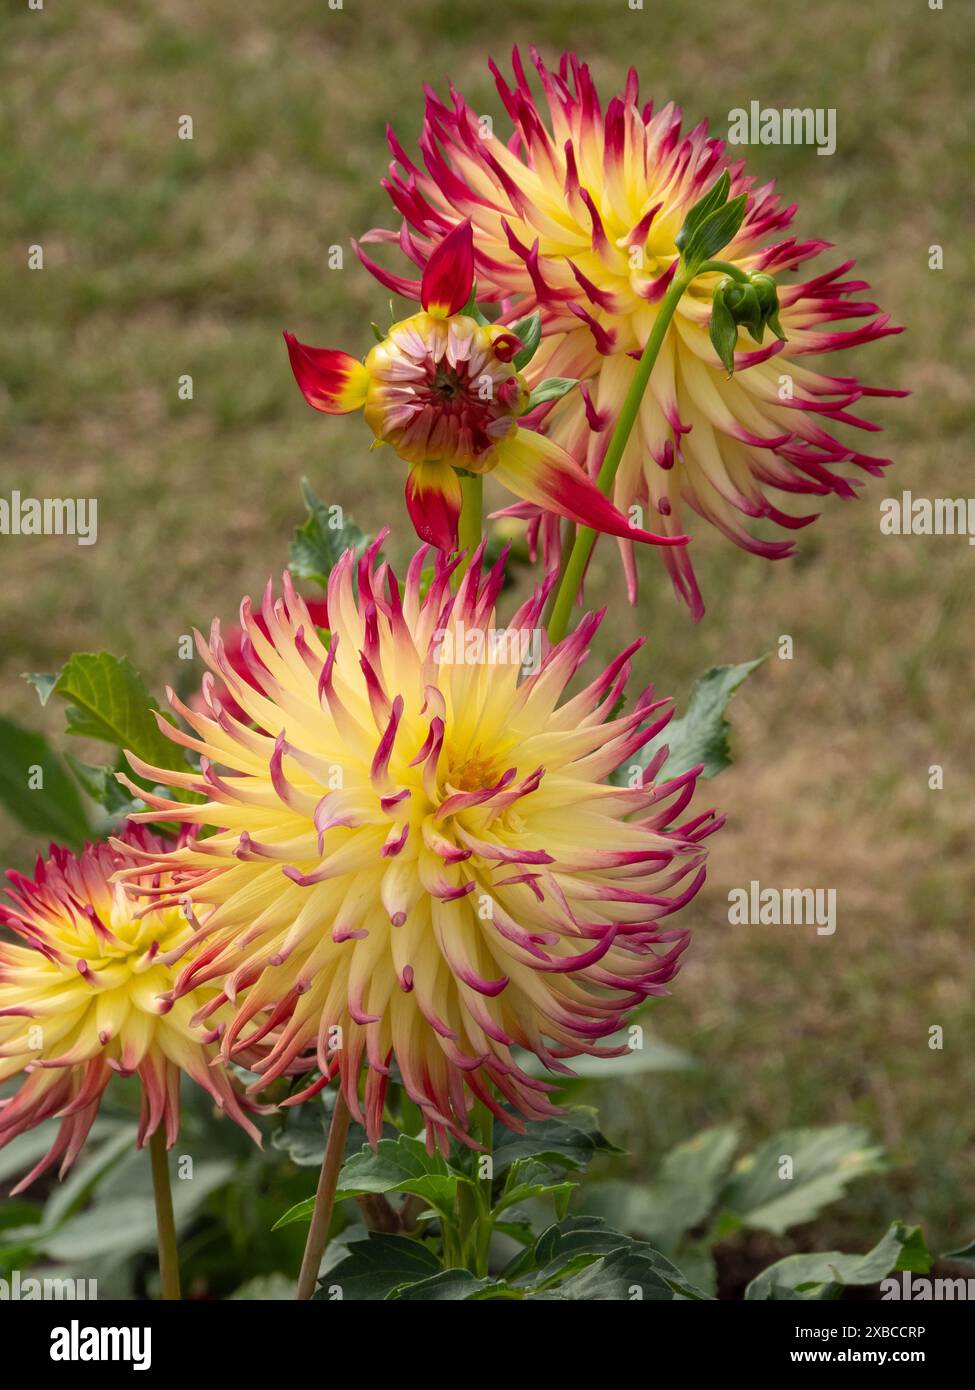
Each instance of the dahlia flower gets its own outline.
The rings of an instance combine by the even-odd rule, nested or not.
[[[104,843],[88,845],[79,856],[52,845],[48,861],[38,858],[33,879],[10,871],[9,904],[0,904],[0,919],[20,939],[16,943],[0,940],[0,1082],[25,1071],[26,1078],[14,1096],[0,1100],[0,1147],[54,1115],[62,1121],[50,1151],[12,1191],[20,1192],[60,1157],[62,1177],[82,1148],[112,1074],[138,1075],[142,1086],[142,1110],[137,1142],[141,1148],[161,1125],[171,1147],[178,1134],[180,1072],[184,1072],[210,1093],[217,1105],[259,1142],[260,1135],[244,1112],[255,1107],[237,1093],[210,1046],[217,1034],[191,1022],[191,1017],[215,992],[205,989],[174,1001],[169,997],[174,977],[164,958],[191,935],[190,923],[177,905],[160,906],[127,893],[111,880],[133,850],[162,856],[167,843],[140,827],[129,830],[115,849]]]
[[[501,322],[537,309],[542,318],[543,343],[525,373],[530,386],[546,375],[577,378],[581,389],[534,409],[525,424],[539,428],[596,474],[640,356],[680,260],[676,240],[688,211],[728,169],[731,198],[748,193],[745,221],[721,256],[744,272],[796,270],[830,245],[784,235],[797,209],[782,206],[771,183],[758,187],[702,122],[684,136],[677,107],[640,105],[635,70],[603,112],[587,66],[570,54],[551,72],[532,49],[545,105],[536,102],[516,48],[513,86],[490,64],[514,134],[498,138],[453,88],[447,104],[428,91],[420,168],[390,131],[394,161],[384,185],[403,220],[400,231],[372,230],[363,242],[396,242],[419,268],[427,265],[434,247],[461,219],[473,222],[478,297],[502,304]],[[796,284],[778,286],[785,343],[771,340],[760,349],[741,334],[730,381],[707,335],[713,295],[723,276],[713,271],[699,276],[680,300],[617,474],[613,496],[621,511],[638,503],[666,535],[681,532],[684,503],[742,547],[774,560],[793,552],[792,540],[759,538],[748,530],[748,521],[769,521],[791,532],[816,519],[779,510],[767,491],[852,498],[861,481],[836,470],[847,463],[877,476],[888,463],[835,437],[836,425],[877,430],[849,409],[864,396],[906,394],[866,386],[852,376],[823,375],[806,364],[810,355],[853,347],[901,331],[859,294],[870,286],[847,276],[852,260]],[[687,549],[662,551],[675,587],[698,617],[704,611]],[[409,295],[417,282],[386,271],[360,250],[361,259],[383,284]],[[631,598],[636,590],[631,546],[623,545]],[[549,545],[557,547],[559,528],[550,520],[540,528]],[[540,513],[520,504],[508,514],[533,515],[536,536]],[[836,326],[859,317],[868,321],[850,330]]]
[[[507,630],[493,627],[504,559],[482,578],[480,551],[454,595],[449,581],[462,560],[438,554],[430,589],[422,590],[426,546],[413,557],[403,587],[377,558],[378,540],[357,563],[348,551],[331,575],[328,593],[331,636],[327,651],[286,573],[283,599],[274,600],[269,583],[262,607],[266,638],[246,599],[240,617],[251,643],[250,683],[227,662],[218,623],[198,647],[210,670],[204,682],[205,715],[170,697],[193,734],[159,721],[167,735],[200,755],[200,773],[151,768],[130,755],[131,766],[154,781],[204,793],[206,805],[148,797],[173,820],[218,826],[217,832],[159,857],[144,853],[145,870],[171,872],[173,888],[200,922],[173,991],[177,1000],[204,987],[219,990],[198,1016],[235,1004],[236,1014],[222,1037],[223,1056],[260,1044],[262,1081],[317,1069],[321,1074],[290,1101],[302,1100],[337,1076],[352,1114],[378,1139],[391,1063],[425,1117],[428,1146],[468,1142],[468,1107],[477,1096],[505,1122],[517,1126],[493,1092],[527,1118],[553,1113],[546,1083],[528,1076],[511,1049],[524,1048],[557,1072],[576,1054],[614,1055],[624,1049],[602,1043],[640,1000],[666,992],[689,936],[665,920],[693,897],[704,878],[702,839],[720,824],[713,812],[678,821],[694,790],[696,772],[655,783],[664,753],[653,758],[644,782],[621,789],[603,780],[666,724],[670,712],[646,691],[627,714],[616,713],[636,642],[578,694],[559,704],[601,620],[589,615],[525,677],[520,663],[537,636],[544,589],[520,607]],[[213,693],[221,680],[257,729],[233,717]]]
[[[240,625],[233,625],[223,633],[224,652],[226,659],[234,671],[243,679],[257,688],[250,672],[250,663],[254,658],[246,633]],[[328,628],[327,600],[310,598],[306,602],[312,622],[319,628]],[[215,692],[220,701],[233,717],[246,721],[247,717],[225,686],[219,685]],[[196,694],[193,698],[194,708],[205,709],[205,703],[201,694]],[[259,612],[254,617],[264,636],[268,636],[262,616]]]
[[[328,414],[343,414],[361,407],[377,442],[389,444],[410,467],[406,488],[406,503],[419,538],[443,550],[457,550],[462,497],[459,471],[479,475],[489,473],[518,497],[596,530],[666,546],[684,546],[687,537],[654,535],[632,525],[594,485],[578,464],[552,439],[518,425],[529,404],[529,389],[511,361],[525,346],[510,329],[481,322],[464,310],[473,291],[473,255],[470,223],[465,221],[433,249],[422,280],[415,285],[422,312],[393,325],[362,363],[347,353],[302,345],[291,333],[284,333],[297,383],[309,405]]]

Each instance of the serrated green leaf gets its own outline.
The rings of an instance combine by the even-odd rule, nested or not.
[[[67,703],[67,732],[75,736],[90,738],[130,751],[153,766],[185,771],[187,764],[180,748],[160,731],[153,712],[159,710],[138,671],[127,659],[104,651],[96,653],[74,653],[58,675],[53,691]],[[185,798],[197,799],[193,793],[184,793]]]
[[[685,1279],[675,1266],[651,1246],[637,1242],[627,1242],[571,1276],[560,1285],[558,1291],[563,1297],[588,1301],[672,1301],[677,1298],[707,1301],[708,1295]]]
[[[762,1272],[747,1286],[745,1297],[748,1301],[796,1298],[819,1301],[838,1298],[845,1287],[874,1285],[894,1272],[906,1271],[927,1273],[933,1263],[919,1227],[895,1222],[876,1246],[866,1254],[846,1254],[835,1251],[793,1255],[780,1260]]]
[[[676,777],[696,766],[703,765],[702,776],[708,778],[716,776],[732,762],[728,736],[731,727],[723,715],[731,697],[747,677],[765,661],[764,655],[754,660],[738,664],[711,668],[693,686],[685,715],[674,720],[633,758],[618,769],[611,780],[618,785],[625,785],[633,767],[645,768],[660,747],[666,745],[670,751],[667,760],[658,776],[658,780]]]
[[[826,1206],[842,1197],[850,1183],[859,1177],[884,1171],[886,1165],[882,1149],[871,1144],[867,1131],[853,1124],[818,1128],[806,1128],[784,1131],[772,1137],[753,1153],[739,1160],[720,1197],[722,1208],[736,1218],[738,1224],[779,1234],[813,1219]],[[780,1177],[783,1157],[791,1158],[792,1178]]]
[[[0,802],[18,823],[33,834],[78,849],[92,833],[77,786],[44,736],[21,727],[10,720],[0,717]],[[30,772],[32,768],[41,770],[42,785],[32,788],[28,783],[38,775]]]
[[[505,1129],[496,1135],[494,1150],[494,1173],[499,1176],[518,1160],[530,1158],[557,1168],[582,1170],[598,1152],[612,1153],[620,1151],[599,1131],[596,1113],[591,1107],[576,1106],[568,1109],[564,1115],[526,1124],[526,1133],[521,1134]]]
[[[520,1294],[498,1281],[483,1277],[479,1278],[466,1269],[454,1268],[440,1271],[431,1277],[415,1283],[399,1287],[387,1296],[392,1301],[464,1301],[472,1299],[497,1298],[520,1298]]]
[[[305,522],[296,529],[290,548],[289,568],[295,579],[317,583],[327,589],[329,575],[343,553],[351,547],[357,558],[366,548],[371,540],[360,528],[344,519],[341,525],[334,524],[337,519],[332,508],[326,505],[314,492],[307,479],[302,479],[301,488],[304,501],[309,514]]]
[[[440,1272],[440,1264],[437,1258],[426,1246],[406,1237],[371,1232],[366,1240],[350,1242],[347,1256],[323,1277],[314,1298],[319,1301],[328,1301],[334,1288],[340,1289],[343,1300],[382,1301],[398,1287],[414,1285]]]
[[[470,1181],[462,1174],[451,1170],[439,1153],[428,1154],[424,1141],[402,1134],[396,1139],[380,1139],[375,1151],[367,1145],[347,1160],[340,1171],[336,1201],[367,1193],[382,1194],[397,1192],[418,1195],[447,1217],[452,1216],[458,1185]]]

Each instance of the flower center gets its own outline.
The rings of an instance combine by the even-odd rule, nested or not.
[[[517,374],[510,364],[497,356],[490,333],[463,315],[444,322],[422,314],[393,327],[389,338],[366,360],[373,378],[365,415],[375,434],[409,462],[441,460],[456,466],[484,471],[497,444],[515,427],[523,395]]]
[[[451,785],[461,791],[475,791],[496,785],[500,776],[492,758],[482,753],[479,747],[475,747],[467,757],[459,764],[451,766],[446,779]]]

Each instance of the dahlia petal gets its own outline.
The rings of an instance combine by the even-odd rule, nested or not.
[[[451,231],[439,244],[429,257],[422,277],[420,298],[423,309],[435,317],[444,318],[459,313],[469,300],[474,280],[473,235],[471,221],[467,218]]]
[[[449,464],[441,462],[417,463],[411,470],[406,485],[406,504],[418,537],[442,551],[449,552],[457,550],[457,529],[462,503],[461,485],[455,469]]]
[[[364,405],[370,377],[362,363],[346,352],[313,347],[302,344],[288,331],[284,335],[294,376],[307,402],[315,409],[330,414],[348,413]]]
[[[633,526],[563,449],[547,437],[531,431],[520,428],[498,448],[498,461],[493,475],[519,497],[553,511],[581,525],[626,539],[667,546],[686,546],[688,538],[684,536],[660,536]]]

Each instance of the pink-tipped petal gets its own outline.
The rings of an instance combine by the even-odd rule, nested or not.
[[[661,536],[633,526],[565,451],[551,440],[533,431],[520,428],[499,447],[499,461],[493,472],[494,477],[518,496],[536,505],[552,510],[569,519],[594,530],[628,539],[669,546],[687,545],[687,536]]]

